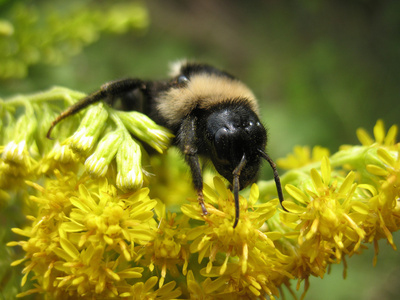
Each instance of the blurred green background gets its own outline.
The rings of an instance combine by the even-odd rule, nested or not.
[[[168,62],[185,58],[211,63],[241,78],[254,91],[260,102],[263,120],[269,131],[269,152],[275,159],[286,155],[296,144],[328,147],[333,153],[342,144],[358,144],[354,130],[361,126],[371,131],[378,118],[382,118],[388,127],[399,122],[400,100],[400,0],[281,1],[251,1],[229,0],[174,1],[152,0],[140,2],[134,1],[91,1],[87,0],[45,1],[0,0],[0,98],[6,98],[14,95],[40,91],[58,85],[86,92],[94,91],[104,82],[125,77],[137,77],[149,79],[164,79],[168,72]],[[342,266],[333,266],[332,273],[322,280],[312,280],[308,299],[356,299],[397,299],[400,295],[399,254],[381,242],[381,251],[376,268],[372,267],[373,251],[369,250],[360,256],[349,259],[348,279],[342,280]],[[7,282],[0,270],[0,289]],[[395,237],[400,246],[398,233]]]

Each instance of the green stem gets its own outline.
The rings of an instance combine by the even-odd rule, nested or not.
[[[110,107],[105,105],[104,108],[106,108],[108,113],[110,117],[113,121],[117,127],[117,130],[119,130],[123,131],[124,135],[130,136],[130,135],[129,131],[128,131],[120,118],[117,114],[114,109],[110,108]]]

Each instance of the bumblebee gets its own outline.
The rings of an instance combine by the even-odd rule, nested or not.
[[[235,219],[233,227],[237,226],[239,219],[239,191],[255,181],[259,172],[262,159],[267,160],[273,170],[278,196],[282,206],[283,197],[281,185],[275,163],[265,152],[267,141],[267,131],[260,121],[258,113],[259,109],[257,101],[254,95],[246,85],[228,73],[206,64],[186,62],[179,62],[172,65],[171,79],[163,81],[150,81],[133,78],[111,81],[101,86],[99,90],[82,99],[60,114],[52,123],[47,135],[49,138],[53,127],[63,119],[98,101],[103,101],[111,105],[119,104],[118,108],[129,111],[134,110],[144,113],[157,123],[171,130],[175,135],[174,143],[178,146],[191,170],[193,183],[203,214],[207,214],[203,197],[203,184],[201,166],[199,160],[199,156],[210,159],[216,170],[230,182],[233,190],[235,205]]]

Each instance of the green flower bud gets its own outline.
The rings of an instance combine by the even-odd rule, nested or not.
[[[116,154],[123,140],[123,136],[122,131],[115,131],[107,134],[102,138],[97,147],[94,153],[86,159],[85,164],[86,169],[90,174],[94,176],[99,177],[105,176],[109,165]]]
[[[27,105],[26,113],[17,119],[17,121],[11,133],[12,135],[10,136],[17,144],[24,140],[27,145],[31,145],[34,139],[34,135],[36,131],[37,127],[37,120],[34,114],[30,105]]]
[[[123,190],[135,189],[141,187],[143,183],[143,173],[141,163],[141,153],[140,146],[128,135],[126,135],[120,146],[116,156],[117,168],[118,169],[117,178],[116,182],[118,187]]]
[[[170,131],[163,127],[158,125],[152,120],[144,114],[135,111],[129,112],[125,112],[117,111],[117,115],[121,120],[128,131],[133,134],[138,138],[148,144],[160,153],[162,153],[168,148],[171,139],[173,135]]]
[[[71,147],[75,150],[79,152],[87,152],[91,150],[97,141],[98,137],[102,133],[105,126],[108,118],[108,114],[106,109],[104,109],[103,104],[99,102],[99,105],[91,106],[88,110],[78,129],[73,136],[68,139]]]

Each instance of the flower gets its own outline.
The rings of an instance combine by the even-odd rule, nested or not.
[[[106,121],[108,117],[108,113],[103,104],[99,102],[99,104],[94,105],[89,108],[75,133],[66,141],[74,151],[84,153],[88,153],[94,146],[98,139],[100,135],[103,131],[106,125]]]
[[[129,299],[137,300],[148,299],[163,299],[167,300],[171,299],[175,299],[181,295],[181,291],[179,288],[175,289],[176,283],[172,281],[164,285],[158,289],[154,290],[154,288],[158,280],[156,276],[154,276],[149,278],[146,282],[139,282],[130,287],[126,292],[120,294],[120,297],[129,297]]]
[[[138,188],[142,186],[144,178],[143,179],[142,161],[141,163],[142,155],[141,150],[139,144],[128,135],[126,134],[119,148],[116,156],[117,168],[118,172],[116,180],[118,187],[123,190],[129,190]]]
[[[78,117],[70,117],[52,133],[59,138],[71,136],[64,141],[53,143],[45,137],[50,125],[56,114],[54,100],[70,104],[82,98],[84,94],[57,87],[47,92],[18,97],[2,103],[5,109],[0,111],[0,132],[0,187],[0,198],[2,202],[16,196],[8,191],[17,185],[21,195],[30,194],[28,204],[20,210],[32,212],[26,219],[33,224],[24,228],[14,228],[13,232],[21,235],[27,239],[11,242],[7,246],[21,246],[25,254],[24,258],[15,261],[13,265],[24,264],[22,286],[26,283],[30,275],[35,283],[33,288],[18,295],[23,296],[35,293],[42,293],[49,297],[86,297],[105,298],[123,295],[134,298],[149,297],[168,299],[179,296],[181,291],[168,276],[179,274],[182,263],[188,265],[189,251],[183,249],[175,251],[176,246],[169,240],[177,238],[177,246],[186,242],[183,233],[168,228],[168,223],[160,227],[163,231],[156,230],[157,224],[153,218],[156,201],[149,199],[147,188],[141,189],[148,173],[142,167],[142,147],[130,134],[136,134],[159,152],[163,152],[167,147],[172,136],[168,131],[138,113],[130,115],[139,120],[127,127],[114,110],[99,103],[89,108],[76,132],[71,135],[74,126],[64,126],[69,122],[76,122]],[[142,278],[143,271],[147,273],[156,266],[162,270],[162,276]],[[154,259],[142,266],[141,249],[154,254]],[[20,106],[25,106],[25,111],[17,119],[11,114]],[[158,281],[158,288],[153,287]]]
[[[166,209],[164,204],[160,204],[156,209],[159,224],[155,233],[154,240],[144,248],[142,247],[137,251],[138,255],[138,259],[141,259],[140,263],[147,266],[153,273],[155,265],[159,269],[161,276],[159,282],[159,288],[163,286],[167,272],[174,277],[178,277],[180,273],[186,275],[189,257],[189,249],[187,243],[187,232],[190,228],[188,222],[188,218],[181,216],[178,220],[176,219],[177,213],[166,213]],[[181,273],[178,269],[178,266],[183,265]]]
[[[311,183],[305,183],[301,189],[289,184],[286,189],[290,196],[292,196],[295,202],[284,201],[284,206],[290,212],[283,212],[281,215],[283,222],[287,224],[293,223],[293,228],[299,231],[298,240],[299,247],[307,247],[310,262],[313,262],[319,255],[319,251],[334,251],[337,260],[340,261],[344,253],[351,255],[359,248],[361,243],[365,236],[365,232],[361,226],[368,213],[367,199],[359,199],[362,192],[354,181],[355,177],[354,173],[350,172],[341,183],[336,180],[331,180],[331,168],[329,160],[325,157],[322,161],[320,175],[315,168],[310,171]],[[326,243],[322,248],[318,246],[322,243]]]
[[[396,145],[397,151],[389,151],[384,148],[379,148],[377,151],[377,155],[381,162],[381,164],[373,164],[367,165],[367,170],[378,178],[376,183],[377,188],[369,190],[372,192],[372,197],[369,202],[371,209],[369,217],[365,221],[364,225],[367,233],[366,239],[370,242],[374,241],[375,251],[374,263],[376,263],[378,248],[376,241],[381,238],[386,238],[396,251],[396,247],[394,243],[392,233],[400,229],[400,149],[399,144]],[[393,146],[389,148],[395,148]]]
[[[38,165],[38,169],[37,171],[38,175],[45,174],[50,174],[56,170],[63,170],[67,171],[78,170],[80,166],[78,165],[81,160],[81,156],[72,150],[69,145],[61,144],[57,141],[49,152],[49,153],[45,155]]]
[[[399,217],[399,194],[399,172],[400,166],[399,159],[400,147],[397,141],[398,126],[392,125],[385,135],[385,127],[382,120],[378,120],[374,128],[374,135],[375,141],[363,128],[357,129],[357,135],[361,143],[364,145],[358,152],[362,152],[362,162],[355,160],[349,161],[346,167],[355,168],[362,183],[368,183],[367,189],[370,197],[368,204],[368,216],[362,224],[366,233],[366,241],[370,243],[374,243],[375,253],[373,264],[377,262],[378,246],[377,241],[382,238],[386,238],[393,248],[397,249],[393,241],[392,232],[398,231],[400,222]]]
[[[150,228],[156,226],[152,220],[153,214],[151,211],[157,202],[148,198],[148,189],[144,188],[136,192],[125,199],[116,201],[117,193],[116,189],[112,185],[101,187],[101,194],[95,198],[91,195],[84,185],[79,185],[79,195],[70,197],[70,201],[73,206],[69,216],[70,222],[64,222],[60,228],[70,233],[79,232],[79,239],[78,246],[81,247],[86,243],[97,245],[106,243],[109,249],[116,248],[116,251],[122,253],[127,261],[132,259],[134,243],[145,244],[153,239],[153,235]],[[101,184],[107,185],[107,183],[99,183]]]
[[[152,120],[144,114],[134,111],[128,112],[116,111],[116,115],[121,121],[129,132],[133,134],[139,139],[147,143],[156,150],[160,153],[163,153],[168,147],[171,139],[173,135],[170,131],[163,127],[158,125]]]
[[[80,177],[73,173],[62,175],[56,171],[56,180],[47,181],[46,187],[42,187],[34,183],[28,183],[38,190],[38,196],[31,196],[31,201],[38,204],[38,217],[30,216],[33,225],[24,229],[12,229],[15,233],[28,237],[28,241],[10,242],[9,246],[21,246],[26,253],[24,258],[13,263],[14,265],[24,262],[26,266],[23,271],[24,275],[22,286],[26,281],[29,273],[34,271],[35,275],[32,279],[39,283],[39,288],[25,292],[20,296],[34,292],[45,292],[56,297],[66,294],[75,298],[79,296],[92,297],[114,297],[129,290],[135,283],[135,279],[142,276],[143,268],[136,266],[132,266],[132,260],[136,254],[134,250],[135,244],[143,245],[154,239],[153,233],[156,226],[151,209],[155,206],[156,202],[148,197],[148,189],[141,189],[134,193],[119,195],[117,190],[104,179],[98,180],[91,179],[85,174]]]
[[[210,215],[202,216],[198,206],[186,205],[182,206],[182,213],[194,219],[206,221],[206,224],[195,227],[188,232],[187,239],[193,241],[190,245],[190,253],[198,253],[199,264],[206,256],[208,261],[207,265],[200,273],[206,277],[218,277],[214,282],[204,281],[203,288],[207,295],[215,295],[236,293],[242,295],[249,293],[256,297],[265,292],[270,296],[277,293],[277,288],[274,280],[283,275],[290,276],[284,269],[285,260],[280,260],[283,256],[269,237],[272,232],[264,232],[260,229],[268,219],[274,215],[278,201],[277,199],[261,204],[256,204],[258,197],[258,189],[256,184],[251,187],[249,203],[240,196],[240,219],[236,228],[232,227],[234,216],[234,204],[233,195],[224,185],[220,178],[214,177],[214,184],[217,194],[209,186],[204,186],[204,194],[206,201],[218,205],[218,209],[209,203],[205,204]]]
[[[30,103],[24,102],[25,110],[25,114],[22,115],[15,120],[10,116],[8,116],[8,121],[11,126],[5,128],[4,133],[4,140],[0,138],[5,142],[5,146],[0,148],[1,157],[0,160],[0,188],[5,188],[9,189],[17,186],[21,186],[24,179],[25,179],[32,175],[36,166],[36,162],[30,153],[34,151],[33,146],[33,137],[37,127],[37,123],[32,105]]]
[[[387,146],[388,147],[396,145],[396,138],[398,131],[398,127],[395,125],[391,126],[386,135],[385,130],[384,122],[379,119],[374,127],[374,133],[375,141],[368,133],[365,129],[361,128],[357,129],[356,133],[358,138],[362,145],[366,146],[370,146],[375,144]]]
[[[203,175],[204,187],[203,191],[208,214],[204,216],[196,198],[184,163],[176,164],[180,153],[171,150],[165,155],[148,158],[155,176],[150,177],[145,169],[147,156],[138,139],[163,154],[172,135],[147,117],[135,112],[118,112],[102,104],[90,107],[77,131],[71,136],[72,125],[55,131],[57,137],[72,136],[63,142],[53,144],[45,138],[48,127],[37,120],[49,123],[54,112],[50,101],[75,102],[81,95],[68,90],[56,89],[45,93],[16,98],[6,104],[6,109],[1,111],[0,184],[7,189],[18,186],[19,195],[30,195],[18,203],[27,203],[20,211],[27,212],[29,226],[11,229],[24,238],[6,245],[21,247],[25,257],[15,260],[12,265],[23,265],[21,285],[30,279],[35,285],[18,296],[41,293],[48,298],[89,298],[168,299],[182,297],[194,299],[221,299],[226,298],[275,299],[284,285],[290,289],[290,281],[297,278],[297,287],[305,280],[304,294],[309,287],[309,276],[324,276],[332,263],[343,263],[346,271],[346,257],[357,254],[371,242],[375,248],[374,264],[378,253],[378,239],[385,239],[396,249],[392,234],[400,228],[400,144],[396,141],[397,127],[393,125],[386,133],[382,120],[377,121],[372,138],[363,128],[356,131],[363,145],[346,145],[331,156],[326,148],[295,147],[294,152],[277,163],[289,170],[280,177],[284,192],[283,210],[276,196],[275,181],[261,181],[242,191],[239,200],[240,219],[234,229],[235,207],[232,193],[220,178],[207,171]],[[11,112],[20,105],[25,105],[25,113],[15,119]],[[0,193],[2,203],[9,198],[18,196],[4,189]],[[34,122],[33,127],[24,131],[27,122]]]
[[[286,158],[281,158],[277,160],[278,167],[289,170],[299,168],[314,162],[319,162],[324,156],[328,157],[330,153],[329,149],[319,146],[314,146],[312,149],[312,153],[310,153],[310,147],[306,146],[302,147],[303,146],[295,146],[293,150],[293,154],[288,154]]]
[[[13,140],[4,147],[0,148],[0,153],[2,154],[0,160],[0,188],[6,188],[8,189],[15,186],[20,186],[23,180],[28,177],[33,173],[36,166],[36,162],[31,156],[27,148],[26,140],[23,140],[17,143]]]
[[[104,177],[106,174],[110,164],[112,160],[115,156],[118,151],[123,139],[123,132],[120,130],[116,131],[110,132],[103,137],[100,141],[95,150],[93,154],[88,157],[85,162],[85,166],[88,173],[96,177]]]

